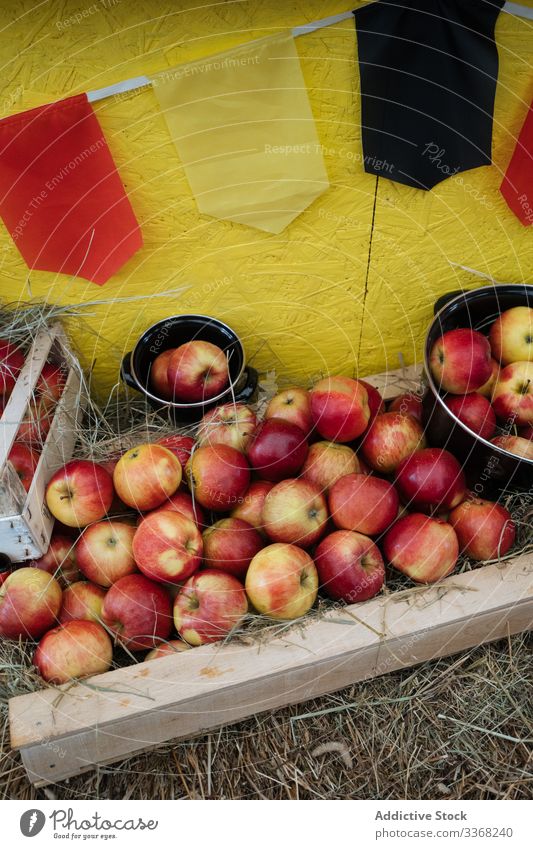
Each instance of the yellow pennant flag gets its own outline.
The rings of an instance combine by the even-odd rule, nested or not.
[[[162,72],[152,78],[153,87],[184,168],[200,212],[214,217],[252,226],[271,233],[279,233],[330,186],[294,40],[289,32],[257,40],[227,51]]]

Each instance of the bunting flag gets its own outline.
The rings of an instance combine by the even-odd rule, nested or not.
[[[495,39],[495,26],[504,0],[378,0],[354,11],[356,24],[361,85],[362,133],[365,171],[422,190],[429,190],[456,173],[491,164],[493,112],[498,72],[498,55]]]
[[[0,120],[0,215],[29,268],[79,276],[102,285],[142,246],[141,232],[96,116],[84,93],[73,97]]]
[[[508,205],[524,226],[530,226],[533,222],[533,102],[530,106],[512,157],[501,185],[500,190]]]
[[[252,226],[271,233],[279,233],[330,186],[293,36],[288,32],[264,38],[224,52],[162,72],[151,78],[154,91],[183,165],[199,211],[214,217]]]

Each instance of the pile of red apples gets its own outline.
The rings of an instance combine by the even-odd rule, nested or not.
[[[53,419],[55,407],[65,387],[66,375],[62,368],[54,363],[46,362],[41,371],[24,417],[18,428],[15,441],[11,448],[8,457],[16,472],[25,490],[29,489],[39,461],[41,450],[48,434]],[[7,402],[14,388],[25,359],[20,347],[4,339],[0,339],[0,417],[3,413]]]
[[[488,336],[469,328],[458,328],[444,333],[434,344],[430,354],[430,368],[437,386],[444,395],[444,401],[453,414],[474,433],[506,451],[527,459],[533,459],[533,309],[526,306],[519,306],[503,312],[490,327]]]
[[[461,552],[480,562],[504,556],[514,544],[515,529],[510,513],[502,506],[469,493],[461,464],[447,451],[427,446],[421,421],[422,405],[418,394],[402,394],[386,407],[379,392],[365,381],[341,376],[321,379],[309,390],[289,387],[272,398],[261,422],[250,407],[240,404],[221,405],[206,413],[194,438],[177,433],[135,447],[104,463],[74,459],[56,472],[47,485],[46,502],[58,523],[47,555],[31,565],[13,569],[0,587],[0,636],[38,641],[34,662],[44,680],[58,684],[110,669],[115,645],[134,655],[147,651],[147,659],[226,639],[252,617],[260,615],[270,620],[294,620],[307,614],[321,594],[341,604],[366,601],[381,591],[388,573],[398,572],[419,583],[438,582],[453,571]],[[198,380],[205,385],[205,376],[199,367]]]

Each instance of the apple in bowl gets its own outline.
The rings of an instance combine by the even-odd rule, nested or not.
[[[496,415],[489,400],[478,392],[475,392],[464,395],[447,395],[444,400],[449,410],[467,427],[479,436],[488,440],[494,435],[496,428]]]
[[[533,361],[533,308],[524,305],[514,307],[502,313],[490,328],[489,338],[493,354],[504,366],[520,361]]]
[[[491,441],[495,446],[519,457],[529,460],[533,460],[533,442],[520,436],[508,435],[503,435],[493,438]]]
[[[527,361],[513,363],[502,369],[493,391],[492,404],[497,417],[504,422],[511,422],[516,425],[524,427],[533,424],[533,361]]]
[[[209,342],[201,340],[192,340],[181,345],[173,351],[168,363],[167,374],[172,398],[175,402],[186,403],[195,403],[209,400],[219,395],[227,386],[229,382],[229,374],[228,363],[224,350]]]
[[[459,328],[453,330],[449,330],[436,340],[430,352],[429,363],[433,378],[440,389],[446,392],[459,395],[465,394],[475,391],[484,385],[490,379],[492,372],[492,365],[491,348],[488,340],[482,333],[468,328]]]

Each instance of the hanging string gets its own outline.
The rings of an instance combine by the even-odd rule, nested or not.
[[[89,102],[93,102],[148,86],[152,84],[151,79],[146,76],[141,76],[125,80],[103,88],[87,92],[87,98]],[[347,11],[299,26],[292,29],[292,36],[297,37],[311,33],[323,28],[337,24],[353,17],[353,11]],[[533,9],[514,2],[506,2],[502,8],[503,12],[526,19],[533,20]]]

